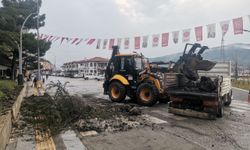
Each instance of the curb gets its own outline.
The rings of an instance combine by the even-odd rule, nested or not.
[[[8,111],[7,114],[0,116],[0,150],[4,150],[9,141],[11,131],[12,127],[12,123],[11,120],[12,118],[11,111]]]
[[[21,104],[26,93],[27,87],[27,83],[25,83],[23,88],[20,93],[12,107],[10,111],[9,111],[4,115],[0,116],[0,150],[4,150],[5,149],[7,144],[8,144],[12,128],[12,123],[16,121],[18,118],[18,117],[20,110]]]

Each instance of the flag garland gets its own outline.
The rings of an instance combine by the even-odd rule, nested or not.
[[[213,24],[209,24],[205,26],[207,29],[207,31],[206,36],[202,36],[205,35],[203,28],[204,26],[197,26],[193,28],[194,30],[190,28],[182,30],[178,30],[171,32],[164,32],[160,34],[147,35],[143,36],[137,36],[133,38],[135,39],[129,38],[111,38],[107,39],[95,38],[85,38],[87,39],[77,37],[73,38],[68,37],[64,37],[52,35],[45,34],[43,33],[38,36],[36,36],[37,39],[46,41],[51,42],[55,42],[59,41],[61,45],[65,43],[67,43],[73,45],[78,45],[82,43],[86,45],[92,46],[95,42],[96,48],[97,49],[107,49],[112,50],[112,46],[116,43],[119,47],[123,47],[125,49],[129,49],[132,44],[134,43],[134,44],[133,48],[137,50],[143,48],[149,48],[149,41],[152,41],[152,47],[158,47],[160,46],[164,48],[169,46],[169,40],[171,35],[172,37],[172,42],[175,44],[179,43],[180,36],[182,36],[182,42],[185,43],[190,41],[192,32],[194,32],[194,36],[196,41],[200,42],[206,39],[212,39],[216,38],[217,34],[216,29],[216,25],[214,22]],[[243,24],[243,17],[237,17],[239,18],[235,18],[230,21],[230,20],[223,21],[219,23],[221,30],[221,34],[223,38],[226,35],[229,30],[230,26],[230,22],[232,21],[232,26],[234,35],[239,35],[244,33]],[[250,15],[248,15],[247,18],[250,24]],[[182,31],[182,34],[179,33]]]

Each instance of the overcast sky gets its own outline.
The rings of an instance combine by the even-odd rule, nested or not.
[[[43,0],[41,12],[46,14],[46,23],[45,27],[41,28],[41,33],[68,37],[91,38],[89,37],[105,39],[103,38],[124,38],[128,37],[132,39],[136,36],[140,36],[156,34],[160,34],[164,32],[171,32],[179,29],[181,34],[183,29],[191,28],[191,43],[195,42],[194,33],[194,27],[202,25],[205,37],[206,31],[206,24],[217,23],[217,27],[216,28],[217,34],[215,39],[209,39],[205,38],[202,43],[211,47],[219,46],[221,39],[221,30],[219,24],[220,21],[229,20],[243,16],[245,29],[250,29],[250,22],[247,15],[250,15],[250,0]],[[79,60],[96,56],[110,57],[111,51],[107,50],[95,50],[96,44],[92,46],[87,46],[83,43],[77,46],[68,44],[64,44],[60,45],[60,42],[55,42],[47,53],[46,58],[54,62],[56,56],[57,66],[61,65],[65,62],[70,61]],[[155,57],[179,52],[183,50],[184,45],[181,40],[178,44],[173,44],[171,35],[170,33],[169,46],[165,48],[158,47],[153,49],[150,42],[149,47],[150,48],[138,50],[148,57]],[[232,21],[230,25],[229,31],[225,38],[225,44],[238,43],[249,43],[250,39],[250,33],[245,33],[242,35],[233,35]],[[120,49],[125,53],[134,51],[132,42],[129,50]]]

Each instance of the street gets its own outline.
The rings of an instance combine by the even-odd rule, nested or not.
[[[216,120],[208,120],[179,116],[168,113],[168,104],[158,104],[153,107],[140,107],[144,116],[154,123],[152,127],[143,127],[120,132],[106,132],[96,133],[90,136],[84,136],[76,130],[70,130],[55,137],[54,136],[52,141],[57,149],[73,149],[106,150],[106,149],[111,150],[139,149],[143,150],[160,149],[214,149],[218,150],[227,149],[250,149],[250,142],[249,144],[250,136],[250,104],[246,99],[248,93],[237,89],[233,89],[234,99],[230,107],[226,108],[224,117]],[[108,98],[108,96],[103,96],[102,81],[88,80],[57,77],[50,77],[48,82],[60,80],[63,83],[67,81],[71,82],[67,86],[68,91],[73,95],[75,94],[82,97],[86,96],[86,95],[104,99],[111,103]],[[16,149],[35,148],[37,143],[18,139]],[[7,149],[12,150],[11,145]],[[19,145],[27,145],[25,147]]]

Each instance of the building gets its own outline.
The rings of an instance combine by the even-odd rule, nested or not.
[[[93,57],[95,58],[86,59],[78,61],[68,62],[63,64],[62,69],[63,69],[66,76],[67,76],[67,74],[76,74],[88,75],[92,75],[97,76],[95,75],[100,75],[104,74],[105,71],[108,63],[108,59],[100,57]]]

